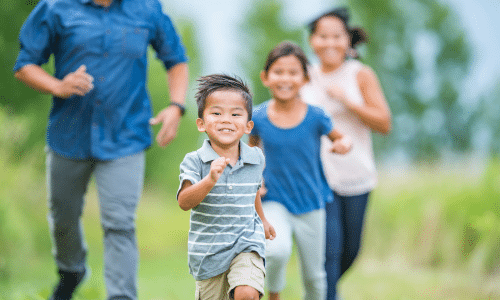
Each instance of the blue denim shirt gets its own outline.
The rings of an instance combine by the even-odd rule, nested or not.
[[[54,53],[55,65],[55,77],[61,79],[84,63],[89,74],[94,77],[94,89],[84,96],[73,96],[67,99],[54,97],[47,130],[47,143],[52,150],[59,154],[72,159],[96,158],[102,160],[109,160],[139,152],[150,146],[152,142],[152,132],[148,122],[152,115],[152,111],[148,93],[146,89],[147,67],[147,49],[150,44],[167,69],[179,63],[187,61],[184,47],[168,16],[162,13],[162,8],[158,0],[114,0],[108,8],[96,5],[92,0],[41,0],[24,23],[19,36],[20,51],[13,70],[16,71],[28,64],[43,65]]]

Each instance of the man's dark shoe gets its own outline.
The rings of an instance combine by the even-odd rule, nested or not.
[[[53,300],[68,300],[72,298],[73,293],[80,282],[81,282],[85,275],[85,271],[83,272],[68,272],[59,270],[59,275],[60,279],[59,283],[54,290],[53,295],[48,299]]]

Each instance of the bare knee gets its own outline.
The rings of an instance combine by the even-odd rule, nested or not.
[[[234,290],[234,300],[259,300],[260,298],[260,294],[255,288],[248,286],[244,285],[242,286],[237,286]]]

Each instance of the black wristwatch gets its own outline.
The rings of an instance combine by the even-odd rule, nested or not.
[[[182,117],[185,113],[185,109],[186,110],[185,106],[179,103],[174,102],[170,102],[168,106],[169,106],[173,105],[178,107],[180,109],[181,115]]]

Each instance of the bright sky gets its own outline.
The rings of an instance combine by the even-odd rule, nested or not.
[[[245,77],[238,70],[238,55],[244,45],[238,38],[238,25],[244,13],[248,10],[253,0],[225,0],[209,1],[191,0],[175,1],[163,0],[166,11],[175,18],[182,16],[194,21],[200,31],[198,35],[201,39],[205,63],[203,71],[204,74],[219,72],[233,73]],[[489,90],[500,76],[500,60],[497,55],[500,48],[500,37],[498,33],[500,29],[500,0],[439,0],[445,3],[449,3],[457,12],[463,24],[473,48],[472,60],[473,66],[468,81],[464,86],[463,99],[476,99],[484,90]],[[291,22],[304,24],[327,9],[334,7],[331,0],[308,0],[306,6],[303,0],[283,0],[286,8],[286,14]]]

